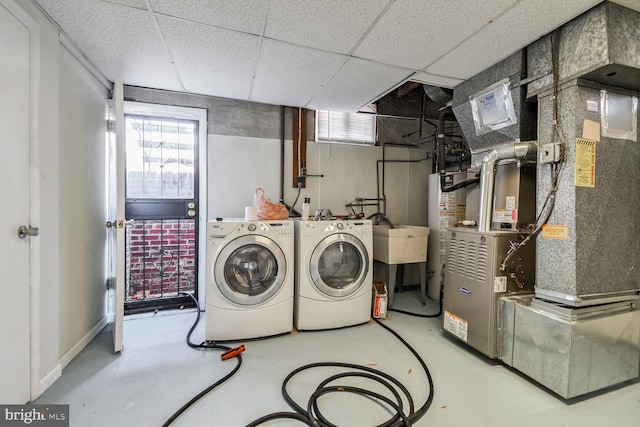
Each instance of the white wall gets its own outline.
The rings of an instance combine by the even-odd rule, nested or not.
[[[208,158],[208,219],[244,217],[244,207],[252,204],[255,187],[262,187],[271,201],[275,202],[279,199],[280,155],[280,140],[233,136],[209,135]],[[307,142],[307,174],[325,176],[307,178],[306,184],[295,207],[299,211],[304,197],[311,197],[311,213],[320,208],[329,208],[335,215],[344,215],[351,212],[344,206],[358,197],[377,198],[376,177],[376,161],[382,159],[382,148],[351,145]],[[431,170],[431,160],[411,163],[385,163],[385,193],[387,200],[387,215],[393,223],[427,226],[428,176]],[[294,202],[298,190],[292,186],[292,140],[285,140],[285,202],[290,205]],[[394,147],[386,148],[385,159],[390,160],[419,160],[426,158],[426,151]],[[407,266],[404,284],[419,284],[418,266]],[[385,266],[376,262],[374,272],[376,279],[384,280]],[[375,206],[364,208],[366,217],[378,211]],[[380,181],[382,177],[382,168],[380,168]]]
[[[244,217],[244,207],[252,204],[255,187],[262,187],[271,201],[276,202],[279,197],[280,163],[280,140],[218,135],[209,135],[208,216],[210,220],[219,217]],[[336,216],[350,213],[345,205],[357,197],[376,198],[376,161],[382,159],[382,148],[351,145],[307,142],[307,174],[325,176],[308,178],[295,207],[299,212],[303,197],[311,197],[311,213],[320,208],[329,208]],[[428,161],[417,163],[387,163],[385,171],[385,191],[387,198],[387,215],[392,222],[416,225],[427,225],[427,178],[432,164]],[[298,190],[292,186],[292,140],[285,140],[285,202],[290,205],[294,202]],[[426,152],[403,148],[386,148],[386,159],[411,160],[425,158]],[[376,213],[376,207],[365,207],[366,216]]]
[[[105,281],[107,274],[105,267],[106,253],[105,200],[105,139],[106,131],[107,91],[66,49],[61,48],[59,58],[60,93],[59,98],[60,132],[60,155],[59,159],[60,181],[59,203],[60,313],[59,355],[66,353],[105,317],[104,307],[106,294]]]
[[[208,135],[208,219],[212,220],[219,217],[224,218],[235,218],[244,217],[244,207],[253,205],[254,192],[257,187],[262,187],[270,200],[277,202],[279,197],[280,140],[270,139],[216,135]]]

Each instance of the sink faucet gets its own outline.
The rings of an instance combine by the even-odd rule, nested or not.
[[[379,212],[367,217],[370,219],[375,218],[375,224],[378,225],[386,224],[387,225],[392,229],[395,227],[385,214]]]

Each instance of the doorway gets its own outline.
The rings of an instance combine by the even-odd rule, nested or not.
[[[199,184],[199,121],[195,120],[169,117],[125,114],[125,218],[127,223],[125,246],[125,314],[194,306],[193,300],[186,293],[192,294],[198,299],[199,198],[200,191]]]

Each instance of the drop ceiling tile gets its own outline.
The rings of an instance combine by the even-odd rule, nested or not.
[[[421,83],[447,88],[452,88],[465,80],[460,79],[452,78],[445,76],[431,74],[424,72],[418,72],[411,77],[411,81],[415,81]]]
[[[513,5],[517,0],[472,1],[468,0],[407,0],[395,2],[355,51],[353,55],[379,62],[421,70],[445,54],[484,26],[490,21]]]
[[[637,11],[640,11],[640,0],[612,0],[612,2]]]
[[[357,58],[350,58],[330,81],[327,85],[318,92],[306,107],[313,109],[328,109],[348,111],[356,111],[365,105],[383,95],[405,81],[412,74],[411,70],[374,62]]]
[[[326,82],[333,76],[347,57],[343,55],[307,48],[273,40],[265,39],[262,44],[251,99],[255,101],[288,106],[304,106],[321,87]]]
[[[435,63],[425,69],[426,72],[463,79],[467,79],[493,65],[587,10],[601,2],[597,0],[522,0],[518,5],[490,24],[477,34],[453,50]]]
[[[187,20],[252,34],[261,35],[267,11],[268,1],[262,0],[191,0],[187,1],[165,0],[150,0],[151,7],[154,12],[170,16],[182,18]]]
[[[107,3],[119,4],[120,5],[132,7],[146,11],[147,9],[146,1],[144,0],[101,0]]]
[[[201,94],[240,99],[248,99],[255,69],[260,38],[256,36],[187,21],[162,16],[158,16],[158,22],[166,43],[187,91]]]
[[[182,90],[169,57],[158,34],[152,17],[148,12],[99,1],[75,0],[38,0],[38,2],[78,46],[87,57],[92,62],[112,81],[119,77],[125,84],[171,90]]]
[[[269,11],[267,23],[265,30],[265,37],[286,41],[304,46],[316,48],[346,54],[350,52],[388,3],[388,0],[343,0],[338,2],[334,0],[301,1],[297,0],[272,0],[269,5]]]

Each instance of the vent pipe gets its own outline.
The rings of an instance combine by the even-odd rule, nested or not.
[[[491,216],[495,173],[495,165],[499,160],[514,159],[520,160],[527,159],[536,159],[537,149],[537,142],[519,142],[515,141],[510,143],[495,146],[492,151],[487,154],[482,161],[482,165],[480,179],[480,201],[478,221],[478,231],[482,232],[486,232],[491,229],[492,215]]]

